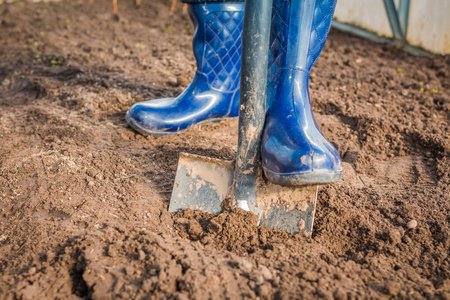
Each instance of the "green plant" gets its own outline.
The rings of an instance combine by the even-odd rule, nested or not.
[[[22,213],[22,211],[17,211],[19,212],[16,212],[13,218],[13,220],[17,220],[20,216]]]
[[[58,57],[60,58],[53,58],[50,62],[53,68],[54,67],[57,65],[62,65],[64,61],[64,58],[62,57]]]

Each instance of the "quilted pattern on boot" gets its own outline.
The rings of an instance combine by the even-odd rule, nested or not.
[[[229,92],[236,91],[239,87],[240,81],[240,76],[236,76],[240,71],[241,62],[242,40],[243,12],[238,11],[232,12],[226,11],[210,12],[205,23],[205,52],[202,66],[199,72],[204,73],[208,80],[209,85],[213,88]]]

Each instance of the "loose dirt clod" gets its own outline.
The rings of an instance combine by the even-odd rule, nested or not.
[[[387,294],[393,296],[397,296],[401,288],[401,284],[397,282],[393,281],[387,281],[385,285],[385,287]]]
[[[190,220],[188,224],[189,229],[188,231],[191,238],[198,238],[202,235],[203,231],[203,230],[200,224],[197,220],[193,219],[195,220]]]
[[[268,268],[262,265],[260,265],[259,268],[261,272],[261,273],[265,280],[271,280],[273,278],[272,274]]]

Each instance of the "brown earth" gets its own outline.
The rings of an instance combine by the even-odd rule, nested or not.
[[[450,299],[450,169],[450,60],[448,56],[415,57],[393,47],[375,43],[332,31],[323,53],[313,71],[310,85],[316,118],[324,133],[336,146],[344,160],[344,178],[340,183],[321,187],[314,233],[311,240],[258,226],[253,216],[240,210],[215,216],[188,211],[171,216],[167,209],[180,151],[231,160],[236,152],[237,120],[228,121],[196,128],[178,136],[154,138],[137,134],[124,122],[124,114],[133,103],[149,98],[176,96],[188,83],[196,70],[191,47],[192,26],[179,4],[175,16],[169,16],[169,1],[143,1],[141,9],[136,10],[131,1],[119,1],[119,17],[113,16],[110,1],[95,1],[94,5],[79,0],[54,3],[2,3],[0,7],[0,299],[197,298],[292,298],[363,299],[367,298]]]

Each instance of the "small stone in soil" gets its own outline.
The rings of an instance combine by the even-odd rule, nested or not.
[[[416,220],[412,220],[408,222],[406,226],[407,226],[408,229],[412,229],[416,228],[418,224]]]
[[[37,268],[33,267],[29,269],[28,274],[31,275],[35,274],[36,273],[36,269]]]
[[[261,265],[260,268],[261,273],[264,278],[264,279],[269,280],[273,279],[272,278],[272,274],[269,269],[265,266]]]
[[[145,252],[143,250],[139,250],[138,253],[139,260],[145,260],[146,256]]]
[[[246,272],[250,272],[253,268],[253,266],[250,262],[245,259],[242,259],[239,263],[239,268],[244,271]]]

